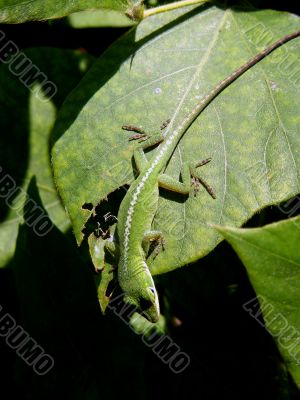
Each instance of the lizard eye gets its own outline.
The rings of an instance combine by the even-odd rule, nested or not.
[[[148,309],[153,306],[154,302],[155,302],[156,292],[154,287],[148,287],[147,290],[141,298],[140,301],[140,308],[144,311]]]
[[[151,294],[155,295],[155,289],[153,287],[149,287],[149,290],[153,293]]]

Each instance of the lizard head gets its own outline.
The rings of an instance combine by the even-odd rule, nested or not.
[[[139,273],[137,274],[128,281],[126,287],[122,287],[125,293],[124,301],[135,306],[140,313],[148,320],[153,323],[157,322],[160,314],[160,310],[158,296],[152,277],[145,262],[143,262],[143,268],[139,270]]]
[[[154,284],[153,285],[140,288],[137,292],[127,293],[124,298],[124,302],[131,304],[136,307],[141,314],[143,316],[152,323],[156,323],[158,321],[160,313],[158,297]]]
[[[158,297],[154,284],[152,285],[154,286],[149,286],[142,290],[142,294],[140,300],[139,298],[140,308],[142,311],[142,315],[146,317],[150,322],[154,323],[158,321],[160,313]]]

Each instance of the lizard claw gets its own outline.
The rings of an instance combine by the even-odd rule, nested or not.
[[[137,133],[135,134],[131,136],[130,135],[129,141],[134,140],[138,140],[138,142],[141,142],[146,140],[147,138],[148,140],[148,135],[146,134],[141,134]]]
[[[200,185],[202,185],[208,193],[213,199],[216,199],[216,195],[213,189],[210,185],[206,184],[208,183],[201,178],[193,175],[192,175],[192,184],[194,187],[194,197],[196,197],[199,191]]]

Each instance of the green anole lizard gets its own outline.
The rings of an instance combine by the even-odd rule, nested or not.
[[[300,35],[300,30],[280,39],[252,58],[215,86],[184,118],[177,128],[165,137],[161,132],[150,137],[134,126],[123,126],[124,129],[137,131],[141,133],[134,135],[132,139],[139,139],[143,143],[135,148],[133,156],[139,173],[138,177],[131,185],[120,205],[117,221],[116,243],[108,243],[107,247],[110,252],[114,252],[118,259],[118,278],[119,284],[124,294],[124,301],[135,306],[142,315],[152,322],[156,322],[160,314],[158,295],[150,272],[146,262],[147,253],[151,242],[156,241],[163,243],[163,236],[161,232],[150,230],[157,209],[159,193],[159,187],[186,195],[190,193],[191,187],[191,177],[197,182],[201,182],[212,197],[215,197],[213,191],[197,174],[197,168],[207,163],[210,159],[194,163],[184,163],[182,170],[182,182],[168,176],[164,172],[168,162],[180,140],[193,122],[215,97],[245,72],[277,48]],[[155,156],[151,161],[147,160],[144,150],[160,143],[159,147]]]

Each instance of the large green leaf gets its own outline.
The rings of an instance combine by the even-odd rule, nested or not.
[[[299,279],[300,267],[300,251],[299,247],[300,237],[300,217],[268,225],[261,228],[248,229],[226,228],[228,227],[219,228],[220,231],[229,242],[240,257],[246,268],[251,282],[257,294],[257,299],[251,299],[242,307],[261,323],[259,304],[260,304],[266,327],[274,337],[283,356],[298,386],[300,387],[300,283]]]
[[[63,17],[71,13],[88,9],[99,8],[125,11],[129,5],[127,0],[53,0],[45,2],[44,0],[35,0],[31,1],[17,0],[0,0],[0,22],[5,23],[19,23],[32,20],[40,20]]]
[[[127,141],[129,136],[120,128],[124,124],[140,125],[147,131],[157,131],[163,121],[172,118],[173,122],[168,126],[167,131],[178,124],[186,113],[215,85],[264,47],[279,38],[300,28],[299,18],[291,14],[272,11],[225,10],[217,7],[189,7],[146,19],[109,49],[98,61],[68,98],[59,115],[55,130],[56,142],[53,151],[54,170],[59,191],[70,216],[78,244],[83,240],[82,230],[92,213],[91,204],[95,207],[98,203],[117,188],[133,180],[132,154],[135,143]],[[265,206],[278,203],[298,193],[300,160],[296,153],[300,151],[299,74],[299,62],[296,56],[300,49],[300,39],[295,39],[276,51],[251,69],[224,91],[208,106],[187,131],[168,164],[167,173],[178,178],[182,163],[187,160],[196,161],[211,156],[212,162],[201,169],[202,176],[214,187],[217,197],[215,201],[202,189],[197,197],[184,198],[162,192],[152,227],[163,231],[166,241],[166,249],[157,256],[151,265],[152,273],[158,274],[180,267],[209,253],[221,239],[221,235],[208,225],[213,223],[239,226]],[[154,150],[146,155],[150,158],[155,154]]]
[[[99,9],[101,10],[84,11],[73,13],[68,16],[68,24],[74,28],[84,28],[107,27],[125,27],[130,26],[135,23],[127,17],[123,13],[113,10]]]
[[[55,49],[37,48],[26,51],[26,55],[36,67],[38,67],[57,88],[57,93],[51,100],[41,95],[37,95],[37,90],[40,84],[37,79],[31,88],[26,88],[19,78],[10,71],[9,66],[2,64],[0,71],[0,116],[1,136],[0,140],[1,182],[6,173],[19,189],[15,197],[1,196],[0,209],[0,267],[5,266],[13,254],[19,225],[22,220],[22,210],[26,195],[26,188],[31,177],[35,174],[42,199],[53,222],[64,232],[69,226],[69,220],[61,203],[54,185],[51,168],[49,150],[50,135],[56,116],[56,107],[59,107],[68,93],[77,83],[88,67],[92,57],[77,52]],[[5,185],[2,181],[1,188]]]

